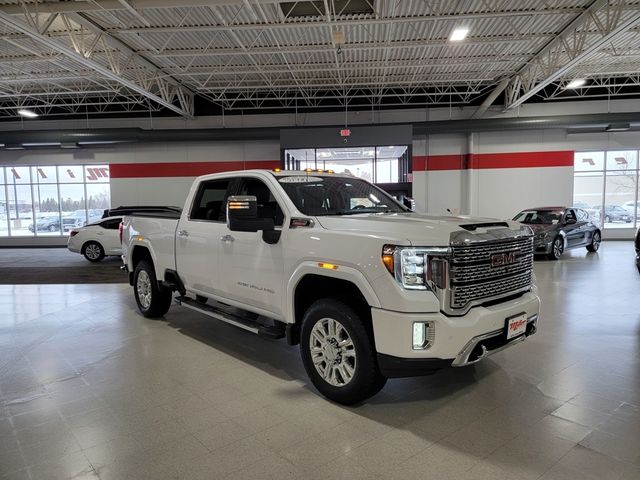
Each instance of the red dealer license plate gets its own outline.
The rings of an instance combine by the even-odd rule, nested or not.
[[[507,333],[507,340],[517,337],[525,333],[527,325],[527,320],[526,313],[523,313],[516,316],[507,319],[507,327],[506,325]]]

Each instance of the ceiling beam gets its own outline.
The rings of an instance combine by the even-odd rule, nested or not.
[[[594,0],[586,10],[577,17],[510,79],[505,91],[505,102],[504,111],[517,107],[552,83],[568,73],[584,60],[640,23],[640,12],[627,10],[624,0],[616,0],[612,3],[608,0]],[[600,34],[594,40],[593,30]]]
[[[123,76],[112,69],[103,65],[86,55],[79,53],[74,49],[68,47],[65,43],[42,34],[23,22],[4,12],[0,11],[0,23],[28,36],[41,45],[54,51],[58,52],[80,64],[95,71],[101,75],[114,81],[183,116],[189,118],[193,117],[193,94],[189,91],[185,91],[175,84],[170,84],[164,79],[156,77],[161,73],[158,69],[153,70],[152,66],[146,65],[145,73],[149,75],[153,82],[146,82],[149,86],[153,84],[159,87],[159,94],[154,93],[146,87]],[[105,42],[111,42],[116,39],[104,35]],[[181,105],[177,105],[171,101],[175,96]],[[125,52],[137,55],[133,51]]]

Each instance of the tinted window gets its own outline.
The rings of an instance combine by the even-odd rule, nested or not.
[[[197,194],[191,211],[190,219],[195,220],[226,221],[226,210],[224,206],[227,191],[230,181],[228,178],[223,180],[213,180],[202,183]]]
[[[249,195],[256,196],[258,207],[258,218],[273,218],[275,226],[282,226],[284,218],[283,212],[268,186],[261,180],[253,178],[244,178],[240,180],[240,184],[236,193],[238,195]]]
[[[575,211],[577,212],[577,216],[579,221],[587,221],[588,219],[588,215],[584,210],[578,209]]]
[[[121,223],[121,219],[111,219],[113,220],[104,221],[100,224],[103,228],[108,229],[119,229],[119,224]]]
[[[577,218],[574,210],[572,209],[568,209],[566,212],[565,217],[565,221],[570,220],[576,220],[577,222]]]
[[[278,177],[278,180],[285,191],[299,210],[305,214],[317,216],[328,215],[345,215],[367,213],[380,213],[385,212],[398,213],[408,211],[383,191],[368,182],[355,178],[303,175],[294,176]]]
[[[562,211],[542,210],[528,210],[520,213],[512,220],[527,224],[554,224],[559,222],[562,216]]]

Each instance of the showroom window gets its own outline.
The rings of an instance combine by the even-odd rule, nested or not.
[[[109,167],[105,165],[47,165],[45,166],[0,166],[0,236],[7,237],[58,236],[65,235],[73,228],[97,221],[102,217],[103,210],[110,207]]]
[[[617,228],[629,228],[637,226],[640,212],[638,201],[639,192],[638,183],[639,172],[638,163],[638,150],[611,150],[609,151],[598,151],[576,152],[574,159],[574,206],[584,209],[606,229]]]
[[[409,177],[409,148],[406,144],[402,146],[380,146],[358,147],[291,149],[284,150],[284,168],[288,170],[303,170],[307,168],[316,169],[333,170],[337,173],[348,173],[374,183],[389,184],[407,182]]]

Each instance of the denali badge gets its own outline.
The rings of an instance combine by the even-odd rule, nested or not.
[[[490,256],[491,262],[491,267],[499,267],[508,265],[513,264],[518,262],[520,257],[519,252],[515,251],[510,251],[512,252],[507,252],[494,254]]]

